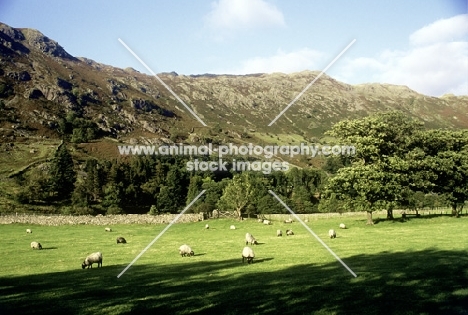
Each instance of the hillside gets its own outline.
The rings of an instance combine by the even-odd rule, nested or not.
[[[86,154],[98,153],[113,156],[119,154],[109,139],[124,143],[147,143],[158,144],[172,142],[201,143],[209,142],[220,143],[232,142],[275,143],[279,144],[320,141],[324,131],[341,119],[362,117],[378,111],[399,110],[424,121],[428,127],[468,128],[468,96],[458,96],[448,95],[438,98],[422,95],[404,86],[377,84],[347,85],[324,75],[280,118],[271,127],[267,126],[320,72],[306,71],[291,74],[213,75],[208,74],[187,76],[174,73],[163,73],[158,76],[179,95],[208,126],[204,127],[154,77],[139,72],[131,68],[122,69],[98,63],[86,58],[72,56],[56,42],[36,30],[13,28],[0,22],[0,141],[7,150],[15,143],[34,144],[38,139],[55,144],[65,135],[75,143],[80,143]],[[23,162],[23,166],[32,162],[28,160]]]
[[[193,127],[202,127],[170,93],[153,77],[140,73],[132,68],[122,69],[97,63],[85,58],[76,58],[67,53],[58,43],[35,30],[29,29],[15,29],[0,23],[0,51],[1,55],[0,72],[0,97],[2,101],[1,127],[3,135],[57,137],[57,121],[71,112],[96,123],[102,135],[123,139],[133,137],[164,138],[176,133],[186,134]],[[361,117],[377,111],[399,109],[426,122],[428,127],[445,127],[466,128],[468,124],[468,96],[458,97],[448,95],[440,98],[431,97],[419,94],[404,86],[381,84],[347,85],[324,75],[271,127],[266,126],[320,72],[314,71],[305,71],[292,74],[260,74],[239,76],[227,75],[208,75],[187,76],[168,73],[158,75],[205,121],[209,128],[221,126],[223,130],[235,134],[255,130],[261,132],[299,134],[309,138],[319,136],[335,122],[345,118]]]

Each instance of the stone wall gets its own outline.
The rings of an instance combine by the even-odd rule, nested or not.
[[[129,224],[165,224],[170,223],[173,219],[177,217],[177,214],[156,215],[156,216],[144,214],[112,215],[108,215],[104,216],[100,215],[96,216],[86,215],[82,216],[60,215],[34,215],[23,214],[19,215],[0,215],[0,224],[8,224],[19,223],[45,225],[55,226],[62,225],[77,225],[81,224],[100,225]],[[198,214],[182,214],[175,223],[199,222],[203,220],[203,217]]]

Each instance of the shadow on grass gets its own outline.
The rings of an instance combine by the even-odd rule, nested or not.
[[[374,224],[378,224],[381,222],[403,223],[413,220],[423,220],[444,217],[456,219],[462,218],[462,216],[458,217],[454,217],[453,215],[449,214],[422,214],[418,216],[412,215],[408,215],[405,217],[398,216],[393,218],[394,219],[381,218],[377,218],[373,220]],[[359,221],[366,222],[366,220],[365,220],[361,220]]]
[[[58,249],[58,247],[42,247],[42,250],[54,250]]]
[[[116,277],[127,265],[115,265],[84,270],[78,269],[72,271],[0,278],[0,314],[215,314],[468,314],[468,251],[444,251],[428,249],[423,251],[383,252],[373,255],[362,254],[344,258],[345,263],[359,276],[355,278],[336,261],[325,264],[316,264],[311,253],[311,264],[301,264],[275,271],[268,271],[267,265],[273,258],[257,259],[252,265],[242,264],[241,258],[218,261],[198,261],[160,265],[133,265],[120,278]]]

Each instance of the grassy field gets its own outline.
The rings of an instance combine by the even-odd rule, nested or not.
[[[348,314],[468,314],[468,240],[467,217],[457,219],[445,216],[427,217],[392,222],[380,221],[373,226],[365,226],[365,218],[321,219],[307,224],[359,277],[353,277],[300,223],[287,224],[276,222],[268,227],[254,221],[211,220],[197,223],[175,224],[119,278],[116,278],[132,260],[164,229],[166,225],[115,225],[112,232],[104,232],[104,226],[41,226],[17,224],[0,226],[2,257],[0,272],[0,314]],[[252,246],[256,254],[253,265],[242,264],[241,253],[246,232],[252,233],[261,244]],[[81,263],[88,254],[96,251],[103,252],[103,268],[81,269]],[[186,242],[196,252],[194,257],[180,257],[177,248]],[[276,229],[292,228],[296,235],[276,237]],[[42,243],[43,250],[35,251],[30,248],[31,240]],[[327,233],[330,228],[337,229],[337,239],[328,239]],[[116,236],[126,237],[128,244],[116,244]],[[347,230],[339,230],[338,225],[343,221],[347,226]],[[25,228],[32,228],[33,234],[26,234]],[[237,226],[236,230],[228,229],[231,224]],[[204,229],[206,222],[211,226],[208,230]]]

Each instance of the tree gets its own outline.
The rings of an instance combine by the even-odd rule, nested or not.
[[[291,198],[290,198],[292,206],[295,210],[296,213],[309,213],[313,212],[313,205],[312,201],[313,197],[309,190],[304,186],[294,186],[292,192]]]
[[[69,199],[71,195],[74,190],[74,186],[76,179],[76,173],[74,169],[74,165],[72,157],[65,145],[66,144],[61,143],[56,151],[52,162],[50,171],[51,185],[51,191],[55,194],[57,199]]]
[[[373,224],[372,215],[373,211],[380,209],[392,208],[391,205],[397,197],[401,189],[397,179],[390,174],[382,171],[378,164],[370,165],[356,165],[352,167],[346,167],[338,170],[337,175],[329,180],[324,196],[329,199],[333,193],[336,194],[336,198],[343,201],[348,208],[358,211],[367,211],[367,224]]]
[[[466,200],[468,200],[468,131],[464,130],[460,131],[444,130],[430,130],[428,131],[419,133],[414,142],[423,152],[423,157],[420,162],[426,166],[427,172],[432,173],[431,182],[432,186],[428,192],[432,192],[445,197],[449,202],[452,209],[452,215],[458,217],[462,210]]]
[[[107,207],[107,214],[118,214],[123,213],[123,211],[121,207],[121,192],[118,186],[114,184],[109,184],[105,186],[104,191],[104,198],[102,202],[102,206]]]
[[[47,201],[49,194],[50,176],[46,173],[37,168],[33,168],[29,173],[25,182],[22,186],[24,187],[17,196],[19,202],[24,203],[35,203],[41,201]]]
[[[399,111],[391,111],[393,112],[380,113],[360,119],[350,120],[344,120],[334,125],[332,129],[325,133],[336,138],[343,143],[352,144],[356,147],[356,155],[350,160],[363,160],[365,164],[380,161],[383,157],[392,156],[402,156],[407,152],[410,145],[413,144],[413,138],[415,134],[422,130],[423,126],[422,122],[414,120],[409,116]]]
[[[348,201],[356,207],[375,208],[377,204],[383,209],[387,209],[387,219],[393,219],[393,209],[398,203],[405,204],[403,192],[427,186],[430,175],[421,171],[420,161],[416,158],[418,154],[415,144],[415,138],[422,130],[423,124],[398,111],[384,113],[379,113],[362,119],[342,121],[335,125],[328,133],[344,143],[353,144],[356,149],[356,155],[349,159],[355,163],[349,166],[339,169],[336,176],[338,179],[334,180],[329,186],[337,189],[337,196],[343,194],[343,190],[334,183],[342,177],[351,176],[361,190],[359,193],[350,191],[344,194],[349,197],[356,193],[360,198]],[[367,188],[360,184],[367,183],[364,174],[370,175]],[[371,213],[368,212],[368,225],[372,222]],[[375,174],[376,171],[382,172],[381,176]],[[352,176],[354,168],[356,177]],[[376,191],[368,191],[372,188]]]
[[[197,175],[193,175],[190,179],[190,181],[188,189],[186,201],[186,205],[190,204],[194,199],[202,190],[203,180],[201,176]]]
[[[157,209],[161,212],[173,212],[175,207],[174,200],[173,196],[169,187],[167,186],[162,186],[158,195],[157,200],[157,206],[156,204]]]
[[[235,210],[239,219],[241,218],[242,214],[245,210],[251,199],[254,193],[253,184],[250,179],[251,174],[247,172],[242,172],[244,173],[234,175],[232,179],[224,189],[221,197],[218,203],[218,207],[222,209],[229,210]]]

